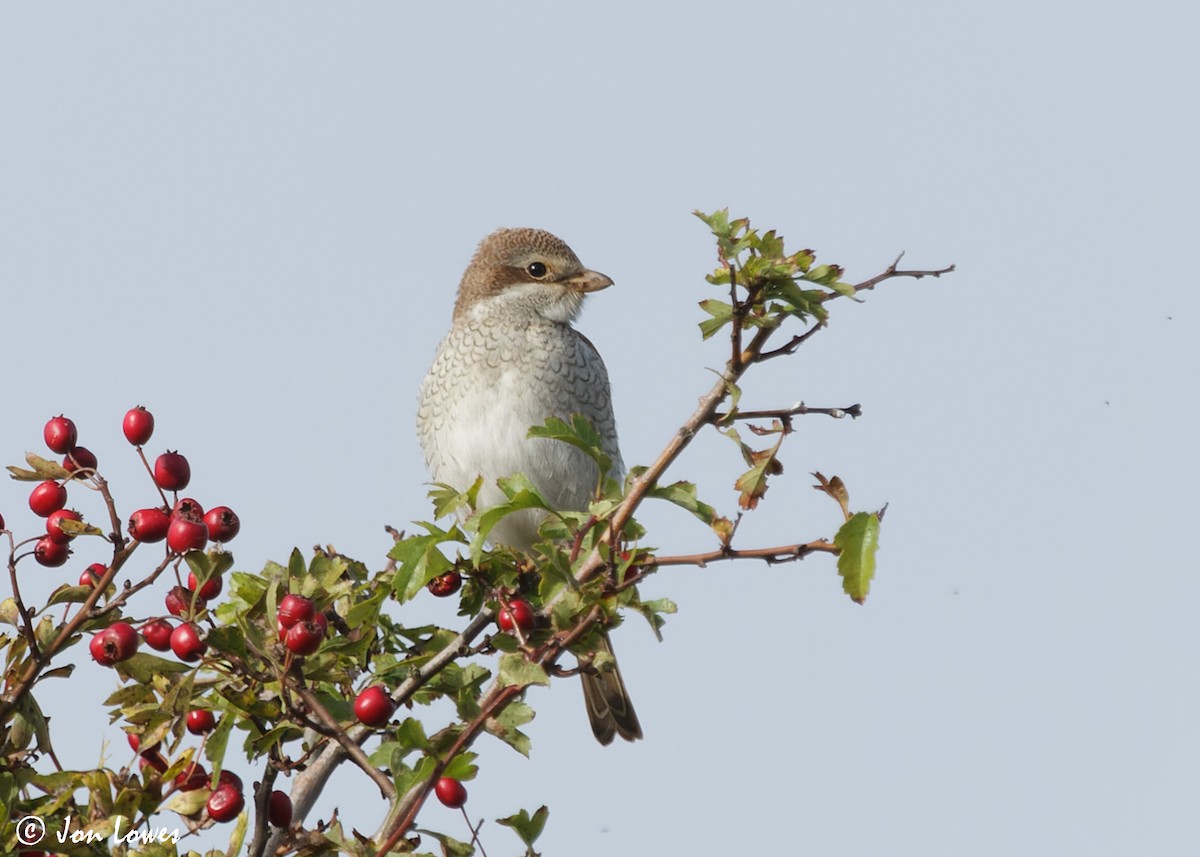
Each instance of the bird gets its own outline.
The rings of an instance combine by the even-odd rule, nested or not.
[[[585,267],[565,242],[549,232],[531,228],[503,228],[482,240],[459,282],[449,333],[443,338],[421,386],[417,412],[417,433],[432,480],[465,492],[482,476],[475,507],[482,510],[507,500],[496,480],[524,473],[554,510],[585,511],[597,485],[597,465],[585,452],[555,439],[527,437],[529,429],[554,416],[567,422],[577,413],[589,419],[599,434],[602,451],[614,462],[610,475],[619,480],[624,476],[607,369],[596,347],[572,326],[588,295],[614,285],[610,277]],[[642,730],[615,659],[610,670],[580,672],[592,733],[605,746],[617,735],[630,742],[642,738]],[[505,516],[489,533],[489,542],[524,551],[531,549],[545,513],[529,508]],[[597,648],[611,653],[611,640],[602,632]]]

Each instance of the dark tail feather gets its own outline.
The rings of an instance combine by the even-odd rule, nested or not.
[[[618,733],[624,740],[633,741],[643,737],[639,721],[615,660],[611,670],[597,673],[583,673],[581,677],[586,706],[593,733],[601,745],[608,745]],[[607,634],[602,634],[598,649],[613,654],[611,643]]]

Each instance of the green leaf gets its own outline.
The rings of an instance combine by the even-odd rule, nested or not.
[[[57,462],[45,459],[29,451],[26,455],[26,461],[41,480],[62,480],[67,479],[71,476],[71,472]],[[10,467],[10,472],[15,469]]]
[[[11,465],[5,467],[9,472],[12,479],[19,481],[45,481],[41,475],[34,471],[28,470]]]
[[[707,339],[711,337],[732,321],[733,307],[727,302],[715,299],[708,299],[699,302],[699,306],[712,317],[699,323],[703,339]]]
[[[647,496],[665,500],[674,504],[690,512],[706,525],[711,525],[716,516],[714,508],[698,499],[696,487],[693,483],[680,481],[669,485],[653,487],[647,492]]]
[[[802,289],[791,279],[774,282],[765,290],[763,296],[764,300],[776,300],[782,302],[786,306],[789,313],[801,318],[823,314],[822,300],[823,294],[819,291]]]
[[[582,415],[577,413],[572,415],[570,424],[557,417],[548,417],[543,426],[534,426],[529,429],[527,436],[531,438],[543,438],[561,441],[581,450],[595,461],[599,470],[601,480],[612,470],[612,458],[603,451],[603,440],[591,421]]]
[[[244,631],[236,626],[218,626],[209,631],[205,638],[207,643],[218,651],[233,653],[242,657],[246,657],[248,653]]]
[[[432,776],[437,764],[435,759],[430,756],[423,756],[414,768],[403,766],[393,769],[393,778],[398,795],[405,795],[417,785],[428,781]]]
[[[395,597],[402,603],[412,599],[423,590],[429,581],[452,568],[453,564],[437,547],[445,541],[458,541],[456,527],[447,532],[430,523],[421,522],[430,532],[426,535],[416,535],[407,537],[396,543],[389,552],[389,556],[397,560],[399,565],[392,581],[392,587]]]
[[[225,857],[238,857],[245,839],[248,829],[249,819],[251,806],[239,814],[229,839],[229,844],[225,852]]]
[[[123,679],[132,679],[138,683],[149,684],[156,676],[173,675],[179,675],[195,668],[176,661],[171,661],[145,653],[139,653],[126,660],[114,664],[114,668]]]
[[[354,603],[347,612],[345,619],[346,624],[352,631],[368,624],[374,626],[378,618],[383,603],[389,594],[386,588],[380,587],[368,598]]]
[[[472,857],[476,853],[473,845],[455,839],[447,835],[432,830],[422,829],[421,833],[436,839],[440,845],[443,857]]]
[[[862,604],[868,595],[870,584],[875,574],[880,526],[879,514],[858,512],[844,523],[834,538],[834,543],[841,551],[838,558],[838,572],[842,576],[844,591],[857,603]]]
[[[51,594],[48,600],[48,605],[53,605],[61,603],[80,603],[85,602],[94,589],[89,585],[82,586],[64,585],[55,589]]]
[[[496,716],[488,720],[485,727],[488,732],[511,746],[523,755],[528,757],[531,749],[531,742],[528,736],[518,728],[533,720],[535,713],[531,706],[519,700],[510,703]]]
[[[474,762],[478,755],[471,752],[462,752],[453,758],[446,766],[442,772],[442,776],[461,781],[469,781],[476,776],[478,769]]]
[[[302,582],[308,575],[307,565],[302,554],[298,548],[293,548],[288,560],[288,577],[292,580],[298,580]],[[289,591],[299,591],[299,588],[292,590],[289,586]]]
[[[522,809],[516,814],[501,819],[497,819],[497,823],[512,828],[528,848],[532,849],[533,844],[542,833],[548,819],[549,811],[547,807],[543,805],[531,815],[526,810]]]
[[[321,588],[331,589],[339,582],[344,579],[349,568],[350,564],[345,558],[338,556],[332,556],[325,553],[317,553],[310,562],[309,574],[319,582]]]
[[[784,242],[782,236],[778,236],[775,230],[769,230],[763,234],[757,243],[757,250],[764,257],[771,259],[776,259],[784,256]]]
[[[506,653],[500,656],[497,683],[502,687],[512,686],[523,687],[530,685],[549,685],[549,678],[541,665],[530,662],[522,653]]]
[[[724,237],[728,236],[730,231],[729,218],[729,208],[724,208],[709,214],[696,210],[692,213],[704,222],[717,237]]]
[[[472,561],[478,565],[482,556],[483,545],[494,527],[506,516],[515,512],[530,509],[553,511],[530,480],[521,473],[501,480],[497,483],[506,496],[506,502],[490,508],[472,519],[476,529],[476,533],[470,544]]]
[[[59,528],[66,534],[70,536],[90,535],[103,536],[104,534],[102,530],[83,521],[78,521],[71,519],[63,519],[58,522]]]
[[[167,802],[162,805],[163,809],[187,816],[194,815],[204,808],[208,797],[212,793],[207,789],[195,789],[188,791],[176,792]]]
[[[483,484],[483,477],[478,477],[472,485],[464,492],[460,492],[451,486],[444,483],[435,483],[433,488],[428,492],[428,496],[434,502],[435,517],[439,518],[461,512],[472,512],[476,506],[478,493]]]

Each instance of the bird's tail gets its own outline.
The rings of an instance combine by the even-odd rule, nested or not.
[[[639,721],[617,665],[609,636],[605,633],[600,636],[597,649],[614,656],[611,669],[599,672],[585,672],[581,674],[582,684],[588,715],[594,735],[602,745],[608,745],[618,733],[624,740],[633,741],[643,737]]]

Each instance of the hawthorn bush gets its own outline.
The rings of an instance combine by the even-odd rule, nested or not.
[[[720,377],[650,465],[632,469],[623,484],[605,478],[587,511],[554,511],[521,475],[500,482],[507,502],[494,508],[475,509],[479,482],[463,493],[438,485],[431,493],[437,520],[397,539],[381,571],[331,551],[299,552],[256,573],[237,571],[228,546],[241,524],[227,505],[207,509],[185,495],[191,468],[182,454],[168,450],[151,464],[142,449],[156,430],[152,414],[140,406],[127,411],[121,429],[144,463],[160,503],[121,514],[115,493],[69,417],[55,416],[44,427],[44,443],[61,461],[30,454],[11,476],[30,483],[29,507],[47,520],[45,533],[8,537],[8,595],[0,605],[4,681],[0,704],[0,848],[5,853],[101,853],[175,854],[187,849],[187,834],[218,824],[230,825],[228,855],[302,853],[390,854],[428,849],[414,828],[418,813],[431,793],[449,807],[463,807],[476,768],[472,745],[485,732],[525,754],[530,741],[520,728],[533,717],[524,689],[574,673],[558,665],[564,653],[578,655],[580,671],[611,668],[595,640],[624,613],[641,613],[658,633],[672,602],[640,600],[636,584],[667,566],[749,558],[784,563],[822,552],[834,557],[846,594],[862,603],[873,578],[882,511],[853,511],[841,479],[813,474],[841,517],[834,536],[774,546],[734,546],[740,516],[756,507],[781,469],[780,450],[799,416],[859,417],[860,407],[740,410],[740,379],[755,365],[791,354],[826,326],[832,300],[855,297],[890,278],[936,276],[954,270],[887,270],[858,284],[845,283],[840,266],[817,263],[811,250],[786,253],[782,238],[720,212],[700,216],[716,238],[718,265],[711,275],[700,331],[706,339],[725,331],[729,353]],[[88,657],[116,674],[108,705],[136,754],[126,767],[79,770],[60,764],[35,695],[42,681],[64,677]],[[698,498],[693,485],[663,478],[680,452],[706,426],[729,437],[748,468],[735,482],[739,512],[731,519]],[[355,765],[383,794],[378,828],[368,840],[351,835],[335,820],[308,819],[313,803],[335,767]],[[689,556],[660,556],[645,546],[634,512],[649,497],[678,504],[711,528],[713,547]],[[22,598],[20,583],[30,564],[61,567],[80,538],[107,541],[112,555],[34,607]],[[485,547],[490,530],[506,515],[527,508],[547,511],[541,541],[527,554]],[[403,624],[393,608],[425,593],[458,599],[461,628]],[[531,435],[573,444],[594,458],[602,474],[610,467],[592,425],[577,417],[531,428]],[[530,854],[549,814],[545,806],[498,820],[515,831]],[[82,490],[102,497],[108,519],[90,522],[66,506]],[[414,704],[452,701],[457,717],[436,725],[414,715]],[[470,827],[471,843],[427,831],[446,853],[472,853],[480,831]],[[162,609],[135,616],[130,598],[145,589],[162,597]],[[66,843],[28,844],[40,824],[50,833],[73,832]]]

